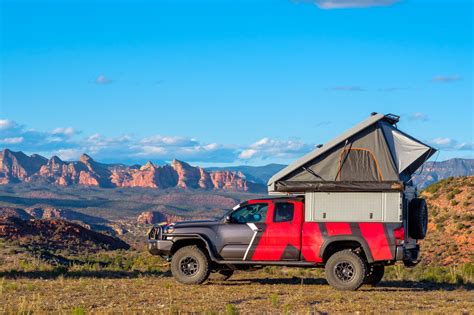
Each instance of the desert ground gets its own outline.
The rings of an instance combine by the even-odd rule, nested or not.
[[[322,275],[317,277],[305,277],[305,270],[298,270],[298,275],[292,274],[292,269],[279,268],[276,272],[267,270],[250,272],[239,272],[226,281],[207,281],[204,285],[187,286],[176,283],[168,271],[147,273],[91,271],[56,275],[49,272],[25,272],[16,274],[4,273],[0,283],[0,313],[58,313],[71,314],[132,312],[185,313],[193,312],[218,314],[255,313],[297,313],[306,314],[352,312],[385,312],[470,313],[474,312],[474,293],[472,285],[459,285],[444,283],[388,280],[383,282],[377,287],[364,286],[356,292],[345,292],[337,291],[328,286]]]

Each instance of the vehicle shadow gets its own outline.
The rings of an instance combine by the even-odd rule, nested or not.
[[[66,269],[49,271],[10,271],[0,272],[0,278],[11,279],[55,279],[60,277],[73,279],[82,278],[122,279],[131,279],[148,276],[159,278],[172,278],[170,270],[160,271],[119,271],[109,270],[87,271],[69,271]],[[474,290],[474,284],[462,284],[440,283],[429,281],[383,281],[375,287],[367,286],[362,286],[360,290],[377,291],[387,292],[404,290],[415,291],[436,291],[440,290],[451,291],[461,289],[470,291]],[[250,284],[273,285],[292,285],[296,286],[301,285],[328,286],[327,281],[323,278],[278,277],[266,277],[256,278],[250,277],[244,278],[236,277],[225,281],[209,280],[206,285],[233,286],[245,286]]]
[[[464,289],[470,291],[474,289],[474,285],[470,284],[460,284],[442,283],[427,281],[383,281],[375,287],[367,286],[362,286],[360,290],[369,289],[367,290],[385,291],[385,292],[405,290],[416,291],[436,291],[440,290],[451,291],[459,289]],[[231,286],[240,286],[255,283],[259,284],[276,285],[280,284],[285,285],[328,285],[327,281],[322,278],[305,278],[293,277],[291,278],[256,278],[230,279],[224,282],[219,282],[220,285]]]
[[[382,291],[394,291],[400,289],[407,289],[423,291],[435,291],[439,290],[452,291],[458,289],[464,289],[470,291],[474,290],[474,284],[456,284],[444,282],[437,282],[429,281],[423,280],[425,281],[383,281],[376,287]]]
[[[13,279],[25,278],[28,279],[55,279],[59,277],[70,278],[92,278],[115,279],[137,278],[146,276],[161,277],[168,277],[172,274],[168,271],[147,271],[143,272],[139,271],[116,271],[110,270],[88,271],[78,271],[56,270],[51,271],[12,271],[0,272],[0,278]]]

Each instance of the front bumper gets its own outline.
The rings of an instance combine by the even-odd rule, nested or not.
[[[420,249],[418,244],[417,243],[414,247],[408,248],[407,248],[403,246],[397,246],[396,249],[396,256],[395,256],[397,261],[403,261],[405,265],[405,266],[409,267],[414,266],[418,264],[420,260]]]
[[[171,240],[164,239],[163,233],[163,229],[160,225],[152,228],[148,234],[148,249],[150,253],[154,255],[158,255],[164,257],[168,257],[171,255],[171,251],[173,243]]]
[[[148,240],[148,249],[151,254],[166,257],[170,256],[173,243],[172,241],[168,240]]]

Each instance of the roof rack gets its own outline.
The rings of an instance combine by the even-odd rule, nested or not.
[[[390,114],[383,115],[385,116],[384,119],[388,122],[393,125],[399,122],[400,118],[400,116],[398,115],[393,114],[389,113]]]

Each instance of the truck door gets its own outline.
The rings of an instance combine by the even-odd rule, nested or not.
[[[266,226],[263,239],[264,252],[258,257],[253,257],[252,260],[281,261],[296,261],[300,260],[302,226],[303,220],[303,203],[299,201],[285,200],[275,200],[269,210],[266,220]]]
[[[272,202],[256,200],[252,200],[232,212],[227,223],[220,226],[217,234],[218,250],[221,257],[226,260],[255,260],[251,258],[254,254],[258,255],[264,249],[262,237],[264,234],[269,207]]]

